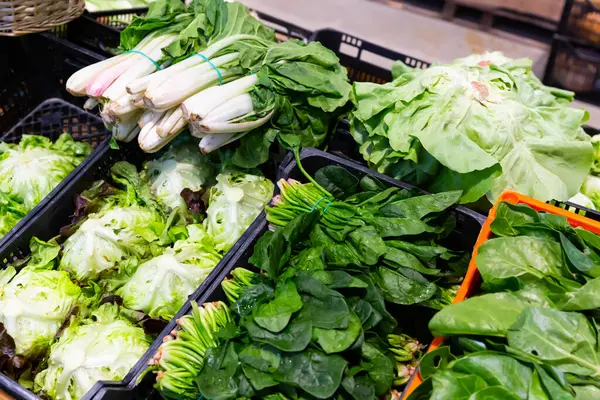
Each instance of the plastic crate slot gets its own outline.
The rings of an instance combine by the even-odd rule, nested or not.
[[[356,47],[346,43],[340,43],[340,53],[348,55],[354,58],[358,58],[360,53],[360,49]]]
[[[397,60],[392,60],[389,58],[378,54],[368,50],[363,49],[360,56],[360,60],[387,70],[391,70],[393,63]]]

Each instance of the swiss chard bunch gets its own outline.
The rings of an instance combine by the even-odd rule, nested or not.
[[[528,206],[500,203],[491,229],[495,236],[480,246],[476,261],[483,280],[482,288],[483,294],[445,308],[436,314],[428,325],[434,336],[457,337],[459,346],[452,349],[454,357],[446,346],[425,357],[421,363],[421,374],[426,379],[410,399],[477,397],[487,395],[499,398],[544,399],[596,399],[600,394],[600,341],[596,313],[599,307],[598,272],[599,236],[593,233],[570,225],[564,217],[537,212]],[[436,357],[442,361],[433,363]]]
[[[454,230],[456,217],[447,210],[460,199],[461,191],[428,195],[395,187],[388,187],[371,177],[365,176],[360,180],[341,167],[330,166],[319,169],[310,183],[305,184],[290,179],[277,182],[282,193],[272,200],[272,206],[266,208],[268,221],[275,226],[285,226],[302,213],[318,210],[322,215],[319,222],[310,234],[310,245],[323,249],[326,262],[338,268],[357,268],[369,276],[382,291],[387,301],[403,305],[418,304],[438,309],[451,303],[467,268],[469,258],[468,254],[446,248],[440,243]]]
[[[210,399],[259,398],[277,399],[346,397],[374,399],[389,392],[394,385],[399,386],[406,382],[423,347],[410,336],[394,333],[397,322],[387,310],[385,300],[369,275],[359,271],[335,269],[327,264],[321,247],[311,247],[304,239],[316,226],[320,214],[313,212],[300,215],[285,227],[264,234],[256,245],[250,262],[265,273],[258,273],[243,269],[233,270],[231,278],[221,284],[231,303],[231,313],[222,311],[215,314],[212,325],[202,322],[197,309],[180,324],[181,330],[175,332],[176,339],[167,341],[150,364],[159,366],[157,386],[168,398],[196,398],[200,395]],[[190,327],[186,325],[193,320],[197,322]],[[219,302],[220,309],[227,308]],[[178,348],[180,352],[168,350]]]

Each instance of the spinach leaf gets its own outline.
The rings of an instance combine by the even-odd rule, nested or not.
[[[431,376],[433,389],[431,395],[431,399],[442,400],[442,399],[465,400],[469,399],[471,395],[479,391],[488,387],[485,381],[477,375],[467,374],[456,372],[449,370],[443,370]]]
[[[600,309],[600,278],[596,278],[589,281],[579,289],[574,292],[567,293],[568,301],[560,308],[565,311],[578,311]]]
[[[425,379],[429,377],[438,371],[446,368],[448,364],[456,358],[451,352],[449,346],[442,346],[438,348],[425,354],[419,363],[419,370],[422,378]]]
[[[526,205],[513,204],[505,202],[500,202],[497,208],[496,215],[490,226],[493,233],[498,236],[519,236],[521,233],[519,226],[527,224],[531,224],[539,221],[538,213],[533,209]]]
[[[348,326],[348,321],[350,317],[350,311],[342,295],[334,290],[330,289],[320,281],[301,272],[296,278],[296,283],[299,292],[303,293],[302,300],[304,304],[303,313],[306,317],[311,319],[313,326],[317,328],[330,329],[346,329]],[[327,313],[322,312],[327,309]]]
[[[342,382],[342,386],[354,400],[371,400],[376,397],[375,392],[375,387],[373,381],[367,376],[362,375],[360,376],[346,376]]]
[[[372,344],[366,341],[361,348],[361,357],[362,355],[361,367],[368,372],[369,378],[374,382],[376,395],[380,396],[383,395],[392,385],[394,374],[394,366],[391,360]]]
[[[392,266],[398,266],[403,267],[410,268],[419,272],[423,274],[430,275],[436,275],[441,271],[438,269],[425,267],[420,261],[419,259],[410,253],[399,249],[394,247],[387,246],[386,251],[383,257],[387,264]]]
[[[372,275],[374,281],[377,285],[381,289],[386,300],[394,303],[407,305],[419,303],[427,300],[436,294],[437,287],[435,284],[424,280],[417,280],[411,279],[400,273],[384,267],[378,267]]]
[[[363,263],[367,265],[374,265],[378,263],[379,259],[386,251],[386,246],[383,240],[373,226],[365,226],[351,232],[348,236],[348,241],[353,246]]]
[[[444,308],[434,315],[429,324],[429,328],[434,336],[461,335],[482,335],[500,337],[505,337],[509,329],[515,322],[523,310],[533,305],[513,293],[492,293],[470,298]]]
[[[432,213],[439,213],[456,204],[462,195],[462,191],[451,191],[428,195],[418,196],[402,200],[387,204],[380,209],[383,216],[388,217],[397,217],[420,220],[425,216]]]
[[[564,250],[567,259],[572,267],[586,275],[595,278],[600,277],[600,257],[592,251],[587,254],[580,250],[560,232],[560,241]]]
[[[597,386],[589,385],[583,386],[574,386],[576,397],[575,395],[576,400],[593,400],[600,399],[600,390]]]
[[[259,283],[245,288],[237,301],[233,304],[232,308],[236,313],[242,317],[250,315],[255,308],[260,304],[268,301],[274,297],[274,292],[273,288],[264,283]]]
[[[386,245],[399,249],[414,255],[421,259],[426,260],[430,260],[435,258],[445,253],[449,252],[449,250],[441,246],[421,245],[416,244],[404,241],[396,240],[390,240],[386,241]]]
[[[302,300],[296,289],[296,285],[291,281],[286,281],[277,283],[274,299],[266,303],[261,304],[252,311],[255,323],[263,328],[275,333],[279,332],[285,328],[289,322],[292,314],[300,310],[303,305]]]
[[[266,272],[269,277],[273,279],[277,277],[279,270],[285,263],[289,259],[290,249],[285,240],[282,228],[274,232],[270,231],[265,232],[259,239],[254,248],[254,252],[248,262]]]
[[[297,316],[279,333],[274,333],[262,328],[251,319],[242,322],[242,326],[247,330],[251,338],[256,341],[267,344],[284,351],[301,351],[305,349],[311,341],[312,333],[312,323],[310,319],[302,316],[302,312]]]
[[[305,352],[286,354],[282,355],[280,366],[277,372],[274,376],[278,381],[297,386],[311,395],[315,397],[323,399],[331,397],[340,385],[343,372],[348,363],[339,355],[327,355],[317,350],[308,348]]]
[[[485,388],[476,392],[469,396],[468,400],[488,400],[492,399],[513,400],[520,400],[525,398],[519,396],[507,389],[501,386],[494,386],[492,387]]]
[[[442,228],[430,226],[425,222],[419,220],[388,217],[364,217],[365,221],[375,228],[379,233],[382,238],[418,235],[424,233],[438,233],[442,232]]]
[[[347,329],[324,329],[315,327],[313,328],[312,337],[321,347],[325,353],[329,354],[342,352],[352,346],[362,331],[362,325],[359,317],[351,311]]]
[[[266,388],[278,385],[278,382],[274,379],[270,373],[266,373],[247,364],[242,364],[242,370],[247,379],[251,382],[250,383],[255,390],[262,390]]]
[[[562,312],[557,310],[545,308],[528,308],[523,311],[514,324],[508,331],[507,338],[509,346],[530,354],[541,360],[558,367],[565,372],[583,375],[600,377],[600,356],[597,351],[597,337],[592,326],[583,314],[568,312]]]
[[[196,379],[196,383],[203,396],[209,398],[219,400],[226,400],[237,398],[238,389],[243,385],[242,380],[245,380],[238,367],[238,358],[232,342],[216,348],[209,348],[205,355],[205,363],[200,373]]]
[[[238,356],[240,361],[262,372],[273,373],[278,369],[280,362],[280,356],[277,350],[271,347],[258,344],[249,344],[240,351]]]
[[[552,240],[526,236],[502,237],[489,240],[480,246],[476,260],[478,268],[484,281],[488,283],[515,277],[524,282],[533,282],[548,276],[559,278],[567,275],[563,262],[560,244]]]
[[[451,367],[453,371],[476,375],[480,377],[490,386],[501,386],[520,399],[527,399],[528,390],[532,377],[532,369],[508,355],[489,351],[483,351],[466,355],[452,362]]]
[[[336,165],[331,165],[319,169],[315,174],[314,179],[327,191],[338,199],[343,199],[355,193],[356,193],[359,181],[358,179],[344,168]]]
[[[570,400],[574,398],[568,390],[567,390],[549,374],[545,369],[538,365],[534,365],[536,371],[540,382],[542,386],[549,399],[554,400]]]
[[[290,265],[299,270],[309,272],[317,271],[326,269],[326,265],[324,261],[324,249],[320,246],[315,247],[311,247],[303,249],[302,251],[291,260]]]

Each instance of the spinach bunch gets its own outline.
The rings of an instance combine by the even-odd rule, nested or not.
[[[323,247],[310,245],[310,240],[305,240],[318,225],[319,213],[315,211],[297,216],[285,227],[267,232],[259,239],[250,262],[265,273],[257,273],[243,269],[233,270],[231,279],[224,281],[222,285],[237,321],[234,326],[219,331],[220,345],[207,349],[203,357],[204,364],[195,381],[200,393],[205,398],[224,400],[237,398],[292,399],[330,398],[345,399],[375,399],[389,392],[393,386],[405,383],[411,372],[406,367],[417,360],[423,347],[415,340],[405,335],[393,334],[398,322],[387,310],[384,298],[369,275],[359,270],[346,270],[331,268],[326,261]]]
[[[440,309],[451,303],[465,274],[469,259],[469,254],[448,249],[440,244],[455,228],[457,218],[447,210],[460,199],[461,191],[425,195],[417,191],[387,186],[370,176],[357,178],[342,167],[328,166],[317,171],[314,179],[307,175],[311,182],[306,184],[290,179],[277,182],[281,192],[266,209],[268,221],[275,226],[285,226],[298,215],[318,209],[322,215],[320,221],[310,233],[310,245],[314,248],[322,248],[327,264],[344,270],[353,269],[366,274],[383,293],[385,300],[393,303],[405,305],[419,304],[436,309]]]
[[[461,357],[454,357],[446,346],[427,355],[421,362],[421,374],[426,380],[409,399],[436,398],[573,399],[600,399],[600,338],[597,313],[600,302],[600,293],[597,289],[600,264],[600,237],[588,231],[572,227],[564,217],[538,212],[527,206],[500,203],[491,229],[495,236],[480,247],[476,261],[483,280],[482,289],[485,293],[445,308],[436,314],[428,325],[434,335],[458,337],[458,345],[452,350]]]

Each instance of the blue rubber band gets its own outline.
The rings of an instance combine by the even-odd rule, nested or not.
[[[310,211],[311,212],[313,212],[321,201],[325,199],[326,199],[328,200],[327,196],[323,196],[315,203]],[[332,203],[330,200],[329,202],[325,208],[322,213],[324,214],[331,204]]]
[[[155,65],[158,70],[162,70],[161,66],[153,59],[146,54],[140,51],[136,50],[130,50],[125,52],[122,54],[133,53],[139,54],[145,57],[149,60]]]
[[[217,72],[219,79],[219,85],[222,85],[222,75],[220,71],[207,57],[200,53],[196,53],[192,55],[196,55],[199,56],[203,59]]]

